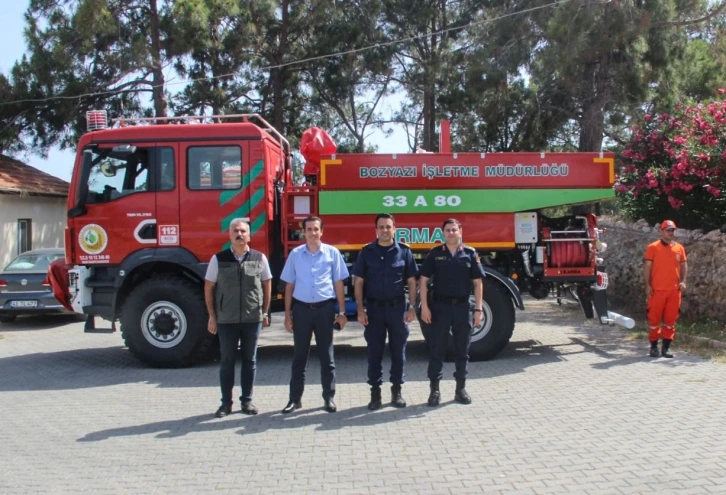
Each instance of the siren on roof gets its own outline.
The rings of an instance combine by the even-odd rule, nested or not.
[[[87,124],[87,130],[89,132],[108,128],[107,114],[106,110],[92,110],[86,112]]]

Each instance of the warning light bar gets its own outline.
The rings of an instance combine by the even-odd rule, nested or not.
[[[87,131],[94,131],[108,128],[108,123],[106,110],[93,110],[86,112],[87,124]]]

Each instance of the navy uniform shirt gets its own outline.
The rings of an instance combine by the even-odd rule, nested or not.
[[[472,280],[484,278],[485,274],[476,252],[473,248],[461,244],[453,256],[446,245],[442,244],[431,249],[421,267],[421,276],[432,278],[435,286],[434,291],[436,296],[457,298],[467,297],[471,294]]]
[[[370,299],[386,300],[404,296],[408,278],[417,276],[418,270],[411,249],[404,244],[396,242],[386,247],[380,246],[376,241],[363,247],[357,258],[353,271],[353,275],[364,279],[364,298]]]

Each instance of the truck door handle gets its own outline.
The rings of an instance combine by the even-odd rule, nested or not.
[[[157,237],[157,223],[148,223],[141,228],[138,232],[138,236],[142,239],[155,240]]]

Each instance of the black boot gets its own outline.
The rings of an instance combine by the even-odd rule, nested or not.
[[[406,402],[402,396],[401,389],[402,388],[401,384],[394,384],[391,388],[391,401],[393,406],[399,408],[403,408],[407,406]]]
[[[672,342],[672,340],[668,339],[663,339],[663,344],[662,349],[661,356],[667,358],[673,358],[674,356],[673,354],[669,352],[669,349]]]
[[[371,400],[368,405],[368,409],[373,411],[381,408],[382,404],[381,391],[380,386],[371,386]]]
[[[431,407],[439,406],[440,402],[439,380],[430,380],[430,391],[431,389],[430,395],[428,399],[428,406]]]
[[[650,351],[650,357],[654,357],[655,358],[659,357],[658,345],[658,341],[656,340],[650,342],[651,346]]]
[[[465,385],[466,379],[457,379],[456,382],[455,398],[454,398],[456,402],[463,404],[471,404],[472,400],[468,394],[465,389]]]

